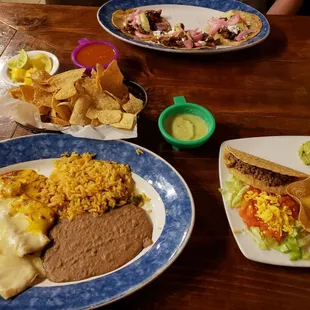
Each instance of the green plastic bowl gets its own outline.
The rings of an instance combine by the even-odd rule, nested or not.
[[[175,104],[167,108],[162,112],[158,120],[159,129],[162,135],[167,142],[172,145],[173,149],[177,150],[184,149],[188,149],[197,148],[204,144],[213,134],[216,126],[215,120],[212,114],[208,110],[201,106],[193,103],[187,103],[184,96],[173,97],[174,103]],[[187,141],[179,140],[174,138],[166,132],[165,128],[165,124],[168,118],[169,118],[178,114],[190,114],[195,115],[203,119],[207,123],[208,129],[208,133],[203,137],[199,139],[195,140]]]

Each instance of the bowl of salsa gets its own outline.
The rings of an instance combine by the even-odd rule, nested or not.
[[[114,60],[118,60],[119,53],[116,47],[112,44],[108,42],[104,41],[90,41],[85,38],[78,41],[79,45],[73,51],[71,57],[74,64],[79,68],[84,68],[91,72],[92,69],[96,69],[96,65],[97,63],[101,64],[106,69],[110,63]]]

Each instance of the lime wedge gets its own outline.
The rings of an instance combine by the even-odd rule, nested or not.
[[[21,50],[19,53],[19,55],[8,61],[8,67],[11,69],[15,69],[22,68],[26,65],[28,58],[28,56],[25,50]]]
[[[37,54],[35,55],[30,57],[29,61],[33,68],[35,68],[39,70],[43,70],[49,73],[51,72],[52,68],[52,64],[51,60],[47,55],[43,54]]]

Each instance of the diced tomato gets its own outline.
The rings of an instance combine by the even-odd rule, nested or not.
[[[261,223],[257,217],[255,215],[257,212],[257,207],[254,206],[254,204],[253,200],[250,200],[242,204],[240,208],[239,213],[244,222],[247,226],[248,228],[253,227],[258,227],[262,224]]]
[[[299,214],[300,207],[299,203],[294,200],[294,199],[287,195],[283,196],[282,195],[279,199],[280,206],[283,208],[285,206],[287,206],[292,212],[292,217],[295,219],[297,219]]]
[[[259,227],[266,237],[269,236],[276,240],[276,241],[280,242],[288,235],[283,232],[281,237],[279,232],[269,229],[268,225],[259,219],[255,216],[258,210],[255,204],[255,200],[248,200],[250,201],[243,200],[240,208],[239,213],[243,221],[248,228],[255,227]],[[292,217],[296,220],[298,217],[300,207],[298,203],[289,196],[285,195],[279,198],[280,208],[287,207],[292,211]],[[259,189],[252,187],[248,190],[255,192],[259,194],[261,192]]]

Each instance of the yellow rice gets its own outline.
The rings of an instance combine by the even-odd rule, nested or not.
[[[97,215],[101,214],[112,208],[126,204],[138,199],[140,195],[134,195],[134,188],[135,183],[132,177],[130,166],[113,162],[97,160],[93,159],[94,155],[87,153],[80,155],[73,153],[71,155],[65,154],[58,160],[54,160],[54,169],[47,181],[45,187],[42,192],[42,198],[45,203],[59,214],[61,218],[73,219],[76,215],[87,212]]]

